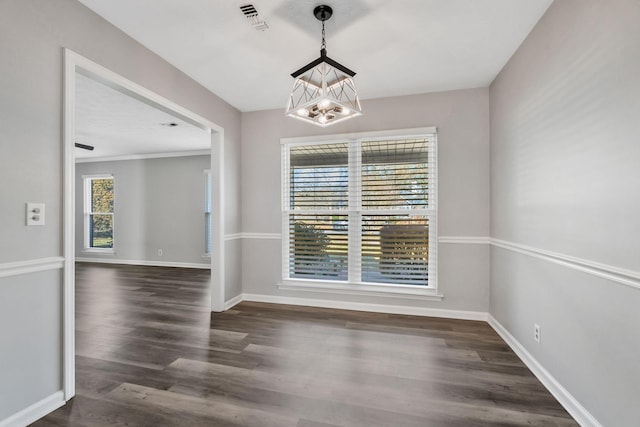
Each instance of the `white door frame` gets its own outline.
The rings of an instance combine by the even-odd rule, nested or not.
[[[63,153],[64,186],[63,200],[63,253],[64,259],[63,282],[63,387],[65,400],[71,399],[75,394],[75,211],[75,156],[74,152],[75,134],[75,95],[76,73],[81,73],[163,111],[167,112],[210,133],[211,144],[212,200],[215,207],[212,219],[212,230],[213,252],[211,259],[211,277],[210,290],[212,311],[224,311],[224,226],[223,222],[224,202],[223,184],[224,129],[216,124],[143,87],[68,49],[64,49],[64,90],[63,133],[64,148]]]

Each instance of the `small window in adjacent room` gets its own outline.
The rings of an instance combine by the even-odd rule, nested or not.
[[[84,242],[85,250],[111,252],[113,252],[114,244],[114,180],[112,175],[102,175],[100,176],[89,176],[83,177],[84,181],[84,230],[85,234]]]
[[[283,283],[294,286],[312,286],[336,289],[341,288],[398,292],[436,293],[436,137],[434,128],[433,133],[378,137],[374,135],[318,143],[308,140],[288,142],[283,140]]]
[[[205,190],[204,217],[205,225],[204,248],[206,257],[212,255],[212,202],[211,193],[212,189],[211,184],[211,174],[210,170],[205,170],[205,180],[204,184]]]

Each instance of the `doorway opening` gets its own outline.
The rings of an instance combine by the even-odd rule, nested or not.
[[[114,212],[95,212],[89,211],[87,225],[91,228],[92,218],[101,219],[93,231],[97,237],[86,244],[84,235],[79,241],[76,235],[76,207],[84,202],[78,199],[76,191],[76,143],[91,147],[91,141],[78,141],[76,114],[77,88],[79,83],[95,82],[141,102],[147,106],[172,119],[160,124],[170,127],[180,122],[194,129],[205,132],[208,137],[208,148],[201,153],[210,155],[209,169],[211,184],[209,188],[210,203],[215,207],[208,215],[211,236],[210,245],[210,311],[224,311],[224,280],[223,189],[223,175],[224,129],[218,125],[93,62],[70,50],[65,49],[64,121],[63,125],[64,137],[64,211],[63,215],[64,245],[63,296],[64,300],[63,319],[63,386],[66,401],[75,396],[75,267],[76,245],[83,244],[84,249],[92,249],[92,244],[97,251],[113,251],[113,222],[109,230],[109,215]],[[162,254],[163,249],[159,247],[157,254]]]

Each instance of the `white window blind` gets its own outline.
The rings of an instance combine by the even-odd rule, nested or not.
[[[379,284],[428,287],[435,287],[436,247],[436,165],[435,134],[408,137],[364,139],[317,144],[283,144],[283,234],[286,238],[283,254],[285,258],[283,271],[284,279],[344,282],[350,284]]]
[[[289,151],[290,166],[287,178],[289,185],[287,216],[288,251],[290,255],[287,269],[289,277],[302,279],[347,280],[348,252],[348,212],[349,192],[348,145],[343,143],[293,147]]]
[[[212,201],[211,194],[212,190],[211,183],[211,173],[209,170],[205,170],[205,178],[204,193],[205,197],[204,210],[205,232],[204,247],[205,255],[210,255],[212,252]]]

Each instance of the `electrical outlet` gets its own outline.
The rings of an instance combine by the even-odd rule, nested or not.
[[[45,204],[41,203],[26,203],[26,226],[43,226],[45,223]]]
[[[539,343],[540,343],[541,339],[541,330],[540,325],[536,324],[534,324],[534,340]]]
[[[158,256],[163,256],[163,251],[162,249],[158,249]]]

